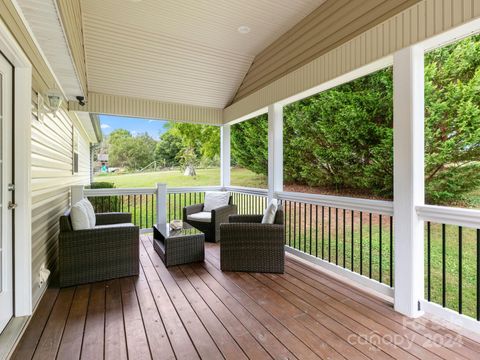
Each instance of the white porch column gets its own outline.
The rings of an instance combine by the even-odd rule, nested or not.
[[[417,215],[415,207],[424,204],[424,56],[423,49],[413,46],[399,51],[394,54],[394,68],[393,72],[394,94],[393,104],[394,108],[394,230],[395,278],[394,291],[395,295],[394,304],[395,310],[410,317],[417,317],[423,314],[419,309],[419,301],[424,299],[424,225]]]
[[[276,191],[283,191],[283,107],[278,104],[273,104],[268,107],[268,199],[271,200]]]
[[[231,158],[231,136],[230,138],[231,129],[230,125],[222,125],[221,128],[221,141],[220,164],[220,168],[221,186],[226,187],[230,186],[230,180]]]
[[[160,226],[165,226],[167,222],[167,184],[159,183],[157,183],[156,200],[157,198],[157,225]]]

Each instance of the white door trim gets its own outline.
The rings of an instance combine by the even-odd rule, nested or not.
[[[32,79],[32,68],[28,59],[4,23],[0,19],[0,50],[3,54],[14,66],[14,110],[13,123],[15,135],[14,156],[14,165],[15,201],[18,205],[15,212],[14,234],[14,313],[15,317],[31,315],[32,311],[32,275],[31,222],[31,109]]]

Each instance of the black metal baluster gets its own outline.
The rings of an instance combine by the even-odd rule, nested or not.
[[[307,226],[307,205],[308,204],[304,203],[304,213],[303,211],[304,219],[304,250],[302,251],[306,252],[306,246],[307,240],[306,242]]]
[[[359,258],[360,264],[360,274],[364,275],[363,274],[363,213],[364,212],[360,211],[360,235],[359,233],[360,239],[360,260]]]
[[[151,220],[152,227],[154,223],[155,225],[155,221],[156,219],[154,210],[155,208],[156,198],[154,194],[152,194],[151,197],[151,214],[152,222]]]
[[[458,299],[458,311],[461,315],[462,313],[462,295],[463,297],[462,290],[462,269],[463,265],[462,256],[462,244],[463,238],[462,240],[463,235],[462,232],[462,226],[459,226],[458,241],[459,239],[459,276],[458,274],[459,278]]]
[[[322,259],[325,259],[324,242],[324,237],[325,233],[324,228],[324,215],[325,217],[324,210],[324,206],[322,206],[322,232],[321,230],[322,236]]]
[[[130,195],[128,195],[128,212],[130,213],[131,212],[130,209]]]
[[[288,243],[287,238],[287,205],[286,207],[287,203],[286,201],[284,202],[282,202],[282,204],[284,211],[284,242],[287,246]]]
[[[373,277],[372,276],[372,213],[369,213],[369,278]]]
[[[121,198],[121,212],[124,212],[124,195],[122,195]]]
[[[140,228],[142,228],[142,221],[143,219],[142,214],[143,202],[142,204],[143,200],[143,194],[140,194]]]
[[[168,210],[168,221],[169,223],[172,219],[171,217],[172,211],[172,202],[171,197],[172,199],[172,195],[170,192],[168,195],[168,206],[167,204]]]
[[[331,262],[331,207],[329,207],[328,210],[328,261]]]
[[[429,220],[427,223],[427,300],[431,302],[431,223]]]
[[[315,224],[316,224],[315,231],[316,229],[315,240],[315,256],[318,257],[318,205],[315,205],[315,215],[316,219]]]
[[[145,205],[145,226],[146,228],[150,227],[148,226],[149,224],[148,219],[149,221],[148,214],[148,199],[149,195],[147,194],[146,193],[145,200],[146,204]]]
[[[299,203],[299,220],[298,224],[299,244],[299,250],[303,249],[302,248],[302,213],[303,215],[302,208],[302,203]]]
[[[479,320],[480,322],[480,229],[477,229],[477,248],[476,250],[477,254],[477,258],[476,279],[477,294],[476,313],[477,320]]]
[[[351,210],[351,270],[354,271],[354,247],[355,249],[354,242],[354,210]]]
[[[390,255],[389,253],[390,259],[389,257],[390,265],[390,287],[393,287],[393,218],[394,217],[390,216]]]
[[[289,246],[291,246],[291,242],[292,228],[291,230],[292,219],[291,202],[290,200],[289,202],[289,221],[288,225],[289,231]]]
[[[382,283],[382,254],[383,256],[382,247],[382,226],[383,228],[382,216],[383,215],[379,214],[379,282]]]
[[[445,307],[446,305],[446,225],[442,223],[442,306]]]
[[[338,208],[335,208],[335,264],[338,265]]]
[[[293,230],[293,247],[296,248],[296,202],[294,202],[294,213]]]
[[[312,204],[309,204],[310,210],[309,226],[310,234],[310,241],[309,254],[312,255]]]
[[[137,216],[136,217],[137,212],[136,201],[137,195],[135,194],[133,195],[134,205],[134,224],[137,225],[138,225]]]
[[[346,265],[346,225],[345,221],[346,217],[346,209],[343,209],[343,266],[345,269]]]
[[[176,202],[177,194],[175,194],[177,193],[173,194],[173,219],[177,219],[176,214]]]

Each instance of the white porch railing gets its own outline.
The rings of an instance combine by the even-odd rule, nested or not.
[[[285,214],[285,233],[286,251],[325,268],[358,284],[393,298],[394,294],[394,262],[393,202],[323,195],[288,192],[275,192],[273,196],[282,202]],[[459,319],[470,329],[477,330],[480,326],[477,320],[480,314],[480,221],[480,210],[474,210],[424,205],[416,208],[417,214],[425,223],[425,300],[421,301],[422,309],[450,319]],[[165,195],[165,220],[182,219],[182,207],[204,201],[205,191],[223,190],[231,192],[239,213],[262,213],[267,204],[268,190],[240,187],[203,186],[166,188],[163,195],[158,188],[106,189],[83,189],[83,196],[90,198],[97,211],[114,211],[131,212],[135,224],[141,227],[143,231],[150,231],[153,224],[157,222],[158,198]],[[455,249],[456,265],[451,266],[452,245]]]

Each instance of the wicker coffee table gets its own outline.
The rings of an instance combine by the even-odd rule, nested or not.
[[[175,265],[204,261],[204,244],[205,234],[185,223],[181,230],[170,230],[169,224],[162,226],[154,225],[153,228],[154,236],[153,245],[155,250],[167,267]]]

